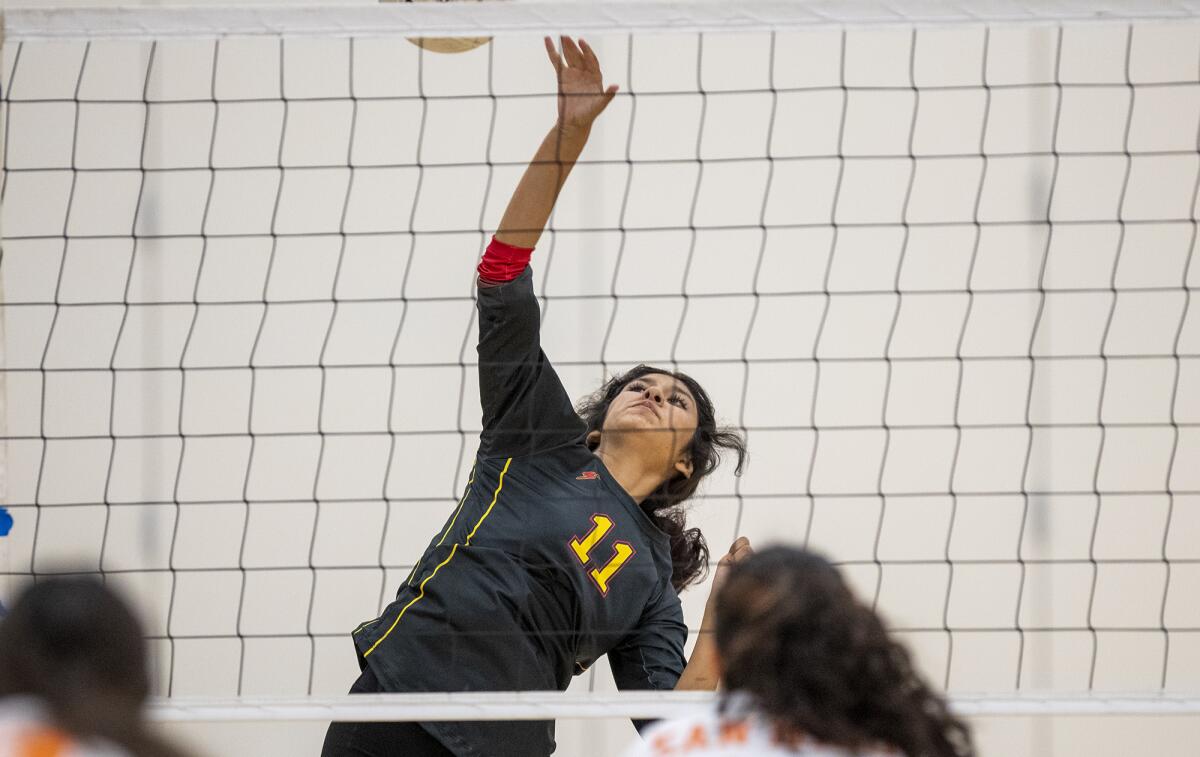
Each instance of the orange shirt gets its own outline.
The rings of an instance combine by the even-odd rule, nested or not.
[[[74,742],[70,737],[58,730],[47,727],[33,727],[16,734],[13,746],[16,757],[65,757],[74,746]]]
[[[32,699],[10,698],[0,701],[0,757],[130,757],[125,751],[108,745],[83,743],[49,723],[43,709]]]

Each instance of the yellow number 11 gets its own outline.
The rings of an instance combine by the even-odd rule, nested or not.
[[[570,546],[582,565],[586,565],[593,550],[613,527],[613,522],[608,516],[601,514],[594,514],[591,519],[593,526],[582,538],[576,537],[570,541]],[[614,545],[614,555],[605,565],[589,570],[588,574],[593,580],[602,594],[607,595],[611,579],[628,561],[637,552],[628,542],[618,541]]]

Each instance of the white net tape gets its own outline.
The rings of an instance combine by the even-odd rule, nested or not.
[[[354,6],[288,8],[227,6],[214,8],[13,9],[6,12],[7,38],[16,41],[52,38],[125,38],[154,39],[232,35],[335,36],[430,36],[519,35],[570,30],[573,34],[743,32],[779,31],[835,25],[867,26],[912,23],[936,25],[992,23],[1038,23],[1190,19],[1200,13],[1200,4],[1194,0],[1109,0],[1105,2],[996,0],[986,2],[845,0],[759,0],[717,1],[643,0],[620,2],[565,2],[550,0],[499,0],[491,3],[365,4]]]
[[[716,702],[716,695],[696,692],[627,692],[618,694],[538,692],[492,692],[488,693],[426,694],[378,694],[335,697],[195,699],[178,698],[153,702],[149,715],[158,722],[325,721],[335,720],[364,722],[553,719],[603,720],[621,718],[653,719],[685,716]],[[953,711],[965,717],[1128,715],[1189,716],[1200,714],[1200,698],[1166,694],[1131,694],[1082,695],[1046,695],[956,697],[951,703]]]

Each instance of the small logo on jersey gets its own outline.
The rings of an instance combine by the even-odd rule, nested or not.
[[[580,475],[576,477],[576,480],[598,480],[599,476],[598,472],[594,471],[583,471]]]

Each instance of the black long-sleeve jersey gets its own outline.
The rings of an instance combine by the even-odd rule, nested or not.
[[[669,542],[585,444],[585,427],[539,344],[540,316],[529,268],[510,283],[479,289],[479,373],[484,427],[475,463],[463,497],[383,614],[353,631],[361,666],[369,666],[387,692],[561,690],[605,653],[621,689],[672,689],[683,671],[686,631],[680,601],[672,586]],[[546,755],[554,751],[553,721],[423,723],[424,727],[458,755]]]

